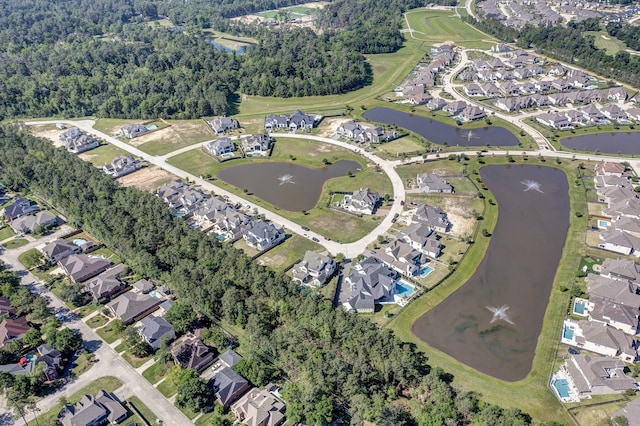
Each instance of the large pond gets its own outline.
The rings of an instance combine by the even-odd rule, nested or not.
[[[268,162],[235,166],[223,169],[217,173],[217,177],[241,189],[246,189],[258,197],[282,209],[292,211],[310,210],[316,205],[320,197],[324,183],[329,179],[336,177],[345,176],[350,172],[357,173],[361,167],[359,163],[355,161],[342,160],[319,169],[313,169],[290,163],[278,162]]]
[[[562,145],[576,150],[599,151],[603,153],[607,153],[614,154],[618,153],[625,154],[640,154],[640,132],[611,132],[609,133],[603,133],[583,135],[565,138],[560,141]]]
[[[378,107],[366,111],[363,115],[367,120],[392,125],[396,125],[419,134],[435,144],[453,146],[515,146],[519,143],[517,137],[505,128],[496,126],[490,126],[469,130],[446,124],[436,120],[384,107]]]
[[[569,224],[569,206],[567,176],[560,170],[549,167],[527,165],[511,166],[497,165],[482,168],[480,175],[495,197],[499,207],[498,222],[483,260],[470,280],[440,304],[418,319],[412,326],[414,334],[432,346],[448,354],[463,363],[479,371],[505,381],[516,381],[525,378],[531,369],[536,347],[555,274],[559,264]]]

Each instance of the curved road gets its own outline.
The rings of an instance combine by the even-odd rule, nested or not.
[[[405,192],[402,180],[394,169],[394,163],[380,159],[376,156],[347,143],[323,137],[300,134],[285,134],[275,133],[270,136],[278,138],[293,138],[314,140],[339,146],[358,153],[379,166],[385,172],[392,182],[394,201],[389,213],[377,227],[367,235],[359,240],[351,243],[339,243],[335,241],[324,240],[324,236],[316,232],[302,230],[300,225],[271,211],[253,204],[238,196],[221,188],[198,176],[193,175],[167,163],[167,159],[181,153],[201,147],[208,142],[203,142],[180,149],[163,156],[156,156],[145,153],[137,148],[93,128],[95,122],[91,120],[74,121],[66,120],[54,120],[50,121],[40,121],[26,122],[27,125],[36,125],[62,123],[77,127],[104,140],[125,151],[184,179],[189,179],[206,190],[229,197],[233,201],[248,205],[273,222],[284,226],[290,231],[301,235],[306,234],[319,240],[321,244],[333,255],[340,253],[344,254],[346,258],[352,258],[365,251],[368,245],[377,241],[377,237],[387,231],[392,225],[393,216],[402,212],[401,202],[405,197]]]

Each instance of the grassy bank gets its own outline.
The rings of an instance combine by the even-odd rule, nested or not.
[[[577,163],[566,160],[561,164],[549,161],[542,163],[534,159],[525,161],[520,157],[515,157],[518,163],[542,164],[563,169],[568,176],[571,211],[570,224],[561,262],[556,273],[540,336],[538,342],[531,372],[525,379],[515,382],[505,382],[481,373],[457,361],[450,356],[429,346],[414,335],[411,330],[411,326],[418,318],[441,302],[468,281],[483,258],[489,244],[489,239],[478,235],[457,270],[434,290],[427,293],[404,309],[388,326],[402,339],[414,343],[428,355],[431,366],[438,366],[455,373],[454,385],[460,389],[478,392],[482,395],[482,399],[506,407],[516,407],[528,412],[537,421],[555,420],[567,424],[572,421],[569,415],[547,387],[548,378],[552,370],[557,368],[560,357],[558,350],[558,335],[567,307],[569,296],[568,292],[560,292],[560,286],[573,282],[582,254],[587,250],[584,246],[584,230],[586,226],[586,217],[577,218],[572,212],[586,211],[586,200],[583,187],[574,185]],[[498,219],[498,208],[486,203],[482,228],[493,229]],[[507,160],[500,158],[485,158],[486,164],[505,164]],[[476,169],[482,166],[474,160],[469,164],[469,169]]]

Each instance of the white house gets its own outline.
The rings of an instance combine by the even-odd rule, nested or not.
[[[210,142],[206,145],[206,149],[210,152],[215,155],[221,155],[229,153],[235,151],[235,146],[233,142],[230,138],[226,137],[222,137],[217,139]]]
[[[354,213],[372,215],[375,211],[380,200],[379,193],[370,191],[369,188],[362,189],[354,192],[350,195],[345,196],[343,203],[343,208],[348,211]]]

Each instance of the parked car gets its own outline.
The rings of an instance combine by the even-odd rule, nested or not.
[[[318,238],[314,237],[311,239],[315,242],[320,242],[320,240]]]
[[[301,226],[301,229],[305,231],[309,231],[310,229],[306,226]]]

